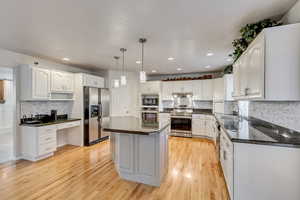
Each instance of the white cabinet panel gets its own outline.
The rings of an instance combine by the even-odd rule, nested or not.
[[[202,80],[196,80],[192,82],[193,92],[193,100],[202,100],[202,88],[203,90],[202,86],[203,82]]]
[[[203,80],[202,83],[202,100],[208,101],[212,101],[213,99],[213,79],[209,79],[207,80]]]
[[[93,87],[100,88],[104,88],[104,78],[101,77],[88,74],[83,74],[83,86]]]
[[[213,100],[216,101],[224,101],[224,78],[216,78],[218,79],[214,79],[214,91]]]
[[[264,82],[264,44],[263,37],[260,36],[253,45],[251,45],[249,49],[249,53],[248,57],[249,59],[247,65],[248,63],[248,69],[247,78],[248,78],[246,91],[246,95],[249,96],[257,98],[262,98],[264,95],[264,85],[263,80]]]
[[[140,84],[140,93],[143,94],[160,94],[161,92],[161,82],[159,81],[147,81],[149,82],[141,83]]]
[[[192,117],[192,134],[195,136],[201,136],[213,138],[215,137],[213,131],[213,118],[209,117],[211,116],[198,114],[193,114]]]
[[[66,93],[72,93],[74,90],[74,75],[70,73],[63,72],[57,71],[52,71],[51,74],[51,92]]]
[[[173,99],[172,95],[174,86],[173,88],[173,82],[169,81],[164,81],[162,84],[162,96],[163,100],[171,100]]]
[[[32,99],[39,99],[46,100],[50,98],[50,73],[48,70],[37,68],[32,68]],[[25,90],[30,91],[30,88],[24,88]],[[28,81],[30,81],[29,79]]]

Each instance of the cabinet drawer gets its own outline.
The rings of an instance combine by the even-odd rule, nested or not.
[[[56,127],[54,124],[53,126],[50,126],[40,127],[38,130],[39,137],[40,136],[51,134],[54,134],[52,135],[56,134]]]
[[[64,123],[57,125],[57,128],[58,130],[70,128],[78,126],[80,126],[80,121],[76,121],[74,122],[70,122]]]
[[[39,156],[43,155],[56,151],[56,146],[57,146],[56,142],[57,141],[43,144],[39,144],[39,150],[38,152]]]
[[[43,144],[47,143],[56,142],[56,131],[54,134],[52,133],[47,134],[39,135],[39,144]]]

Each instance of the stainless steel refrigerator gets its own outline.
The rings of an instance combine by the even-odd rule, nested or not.
[[[103,131],[103,127],[102,129],[103,124],[108,123],[109,121],[109,108],[110,98],[109,91],[108,89],[104,89],[89,87],[84,87],[84,144],[87,146],[100,142],[106,139],[108,139],[109,133]]]

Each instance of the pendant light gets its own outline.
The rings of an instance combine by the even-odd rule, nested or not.
[[[124,59],[124,55],[127,50],[128,49],[122,48],[120,50],[122,53],[122,70],[121,81],[121,85],[125,86],[127,83],[126,77],[125,74]]]
[[[120,83],[119,79],[114,79],[113,82],[113,87],[115,88],[119,88],[120,87]],[[119,63],[118,62],[118,61],[120,57],[116,56],[114,56],[114,58],[116,61],[116,67],[118,68]]]
[[[140,73],[140,81],[141,83],[145,83],[147,78],[146,76],[146,72],[144,70],[144,43],[146,43],[147,39],[145,38],[140,38],[139,41],[142,45],[142,56],[141,63],[142,65]]]

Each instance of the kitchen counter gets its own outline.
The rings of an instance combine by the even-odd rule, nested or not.
[[[141,119],[133,117],[111,117],[109,121],[104,126],[104,131],[110,132],[110,145],[111,157],[114,162],[119,175],[122,179],[154,186],[159,186],[163,180],[167,172],[168,166],[168,135],[170,130],[168,121],[160,120],[159,123],[147,125],[142,123]]]
[[[260,144],[277,146],[290,147],[300,148],[300,133],[292,130],[275,125],[265,121],[254,118],[241,118],[232,115],[228,115],[216,114],[215,116],[221,127],[233,142],[243,143]]]
[[[82,120],[80,119],[71,118],[69,119],[59,120],[45,123],[31,124],[27,124],[25,123],[19,125],[21,126],[36,127],[40,127],[53,125],[58,124],[70,122]]]
[[[144,124],[140,118],[132,117],[110,117],[110,120],[103,124],[103,127],[104,131],[122,133],[132,134],[143,135],[150,135],[154,134],[159,133],[169,126],[170,125],[166,121],[162,121],[162,120],[157,123],[149,124]]]

